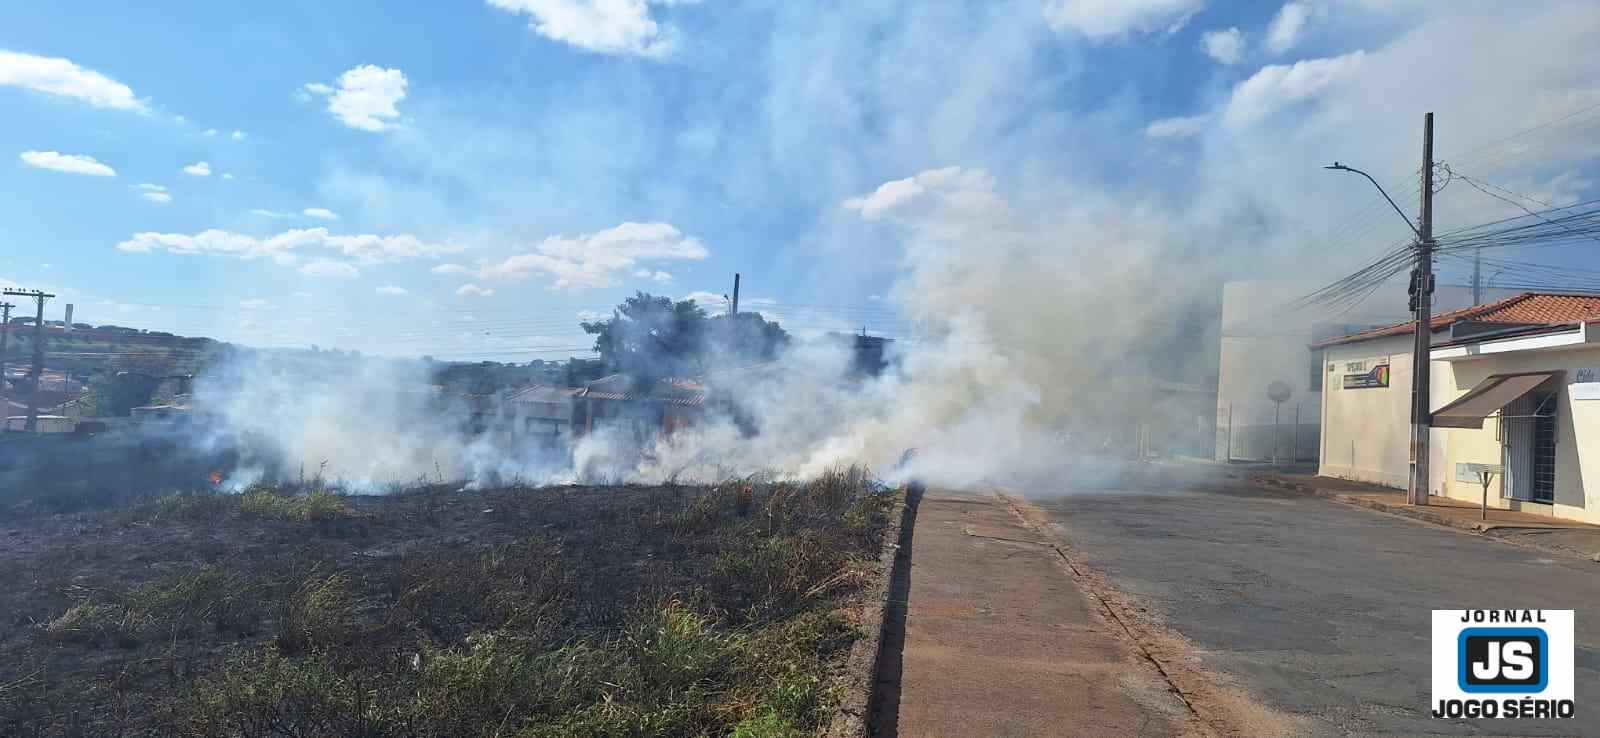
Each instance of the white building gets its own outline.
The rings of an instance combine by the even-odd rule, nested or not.
[[[36,432],[48,434],[71,433],[77,422],[65,416],[41,414],[37,416]],[[27,416],[23,415],[5,417],[5,430],[16,432],[24,431],[26,427]]]
[[[1313,460],[1317,458],[1323,383],[1322,362],[1312,345],[1325,338],[1350,334],[1371,327],[1399,323],[1409,319],[1403,285],[1378,291],[1360,304],[1342,311],[1317,308],[1286,310],[1285,305],[1324,286],[1314,281],[1232,281],[1223,286],[1215,452],[1216,460],[1269,460],[1276,449],[1279,459]],[[1438,285],[1434,298],[1435,313],[1473,305],[1470,286]],[[1290,389],[1290,396],[1282,404],[1269,400],[1268,387],[1280,381]],[[1510,290],[1487,290],[1487,301],[1518,294]]]
[[[1430,494],[1480,504],[1485,494],[1479,471],[1489,471],[1488,506],[1600,523],[1600,296],[1527,293],[1513,298],[1434,316],[1429,404],[1435,425],[1430,437]],[[1319,342],[1325,371],[1319,474],[1404,488],[1410,475],[1410,389],[1412,381],[1412,330],[1410,324],[1400,324]]]

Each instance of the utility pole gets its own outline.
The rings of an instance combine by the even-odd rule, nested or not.
[[[0,430],[5,430],[5,421],[9,414],[9,403],[6,393],[6,357],[7,345],[10,332],[10,311],[15,305],[8,302],[0,302]]]
[[[740,285],[740,274],[736,272],[731,303],[731,311],[732,315],[737,316],[738,312]]]
[[[1423,137],[1423,161],[1421,173],[1421,195],[1417,247],[1417,267],[1411,280],[1411,299],[1415,317],[1412,402],[1413,418],[1413,438],[1411,446],[1413,470],[1409,494],[1411,505],[1428,505],[1431,419],[1430,403],[1431,305],[1434,278],[1432,272],[1433,245],[1432,232],[1433,159],[1433,112],[1425,113]]]
[[[43,314],[45,301],[56,296],[39,290],[18,290],[6,289],[3,294],[9,296],[21,296],[34,298],[37,305],[33,346],[33,360],[29,376],[32,386],[32,391],[29,398],[25,432],[37,432],[39,390],[42,384],[42,379],[44,352]]]
[[[1482,245],[1475,247],[1474,254],[1472,283],[1473,293],[1473,304],[1478,305],[1483,303],[1483,291],[1481,279],[1481,257]]]

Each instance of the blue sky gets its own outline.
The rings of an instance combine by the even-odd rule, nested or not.
[[[455,3],[285,2],[254,8],[212,3],[103,4],[89,10],[33,2],[0,10],[0,242],[0,283],[56,290],[84,322],[125,324],[262,345],[317,345],[446,357],[557,358],[589,342],[575,331],[579,314],[605,310],[636,288],[677,297],[730,292],[733,272],[743,273],[746,302],[806,331],[862,325],[897,336],[908,331],[905,243],[925,201],[960,202],[951,181],[1030,211],[1120,218],[1135,210],[1158,214],[1171,241],[1150,246],[1160,256],[1206,253],[1235,266],[1225,276],[1337,274],[1405,234],[1358,184],[1322,178],[1313,165],[1335,158],[1363,165],[1402,190],[1416,161],[1421,111],[1439,111],[1442,159],[1474,152],[1487,160],[1465,170],[1533,196],[1571,201],[1593,192],[1594,114],[1580,115],[1506,145],[1501,138],[1600,102],[1592,4],[1551,2],[1511,11],[1495,3],[1420,3],[1341,0],[1225,4],[1198,0],[783,3],[662,0],[464,0]],[[1441,203],[1441,218],[1484,219],[1506,205],[1467,197]],[[981,178],[918,178],[953,166]]]

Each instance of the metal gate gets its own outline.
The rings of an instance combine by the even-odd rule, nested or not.
[[[1503,496],[1513,500],[1553,502],[1555,485],[1556,413],[1557,403],[1555,393],[1529,393],[1506,405],[1501,412],[1501,431],[1503,447]]]

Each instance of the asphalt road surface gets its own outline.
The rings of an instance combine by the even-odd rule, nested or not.
[[[1305,718],[1311,731],[1331,735],[1600,735],[1600,564],[1550,556],[1449,529],[1435,527],[1307,495],[1254,488],[1222,467],[1163,467],[1095,481],[1077,490],[1042,483],[1024,491],[1081,559],[1105,574],[1121,591],[1165,616],[1166,624],[1191,640],[1210,667],[1232,674],[1265,705]],[[1576,720],[1435,720],[1430,715],[1430,609],[1567,608],[1576,610]]]

